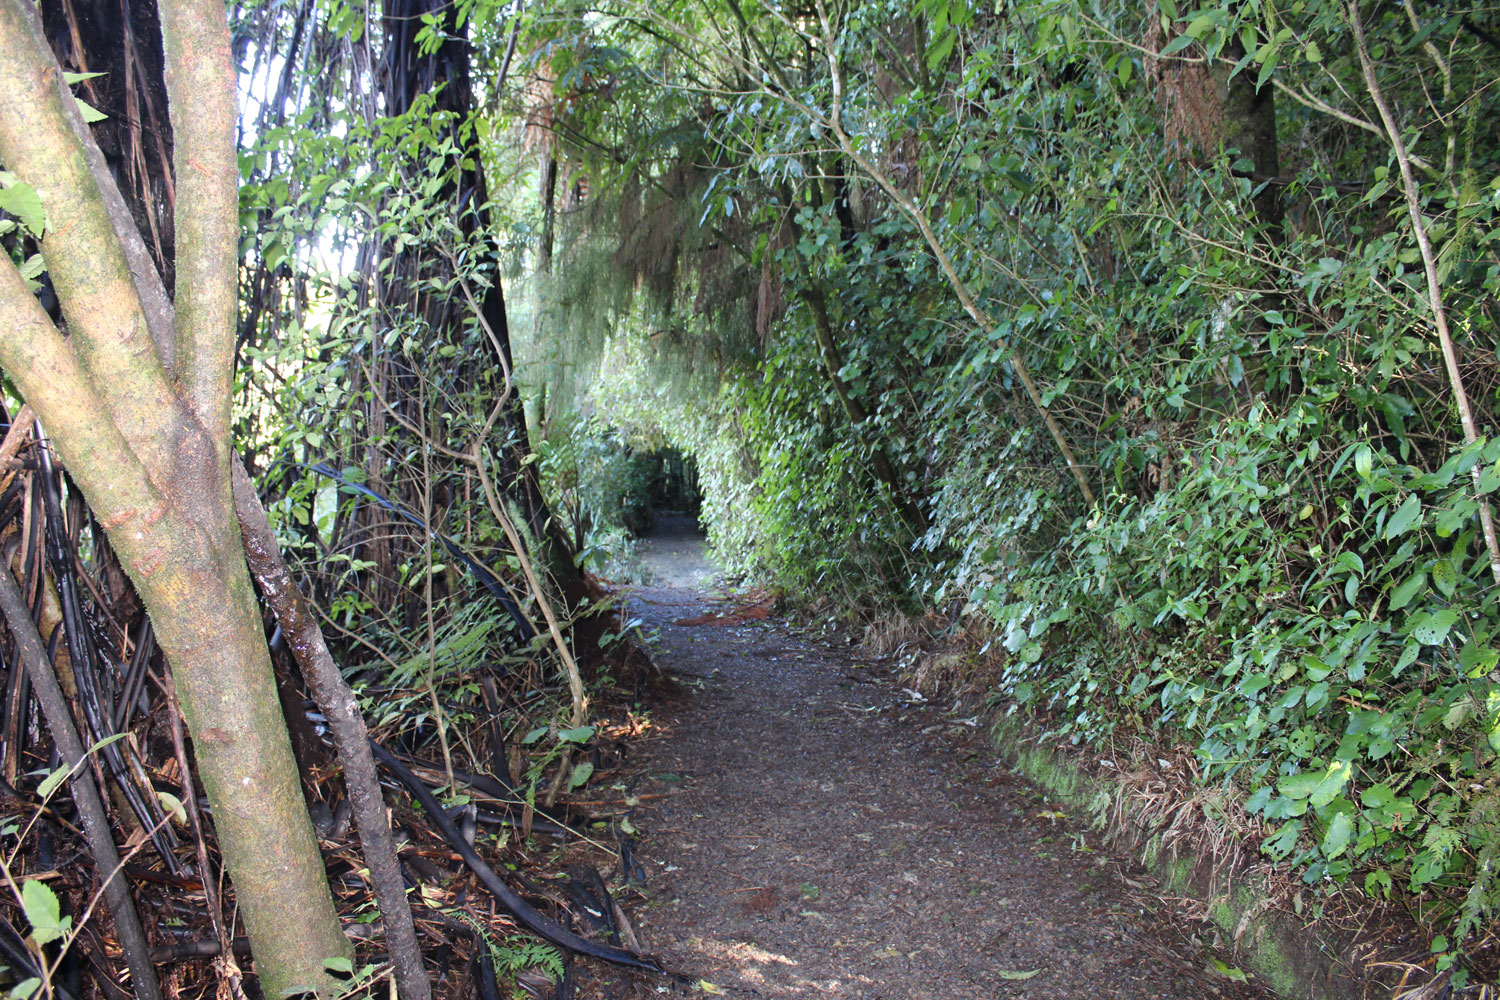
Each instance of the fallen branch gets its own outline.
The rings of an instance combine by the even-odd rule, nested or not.
[[[592,942],[548,919],[507,886],[479,855],[454,824],[426,784],[416,777],[397,757],[371,740],[369,746],[380,763],[406,787],[431,818],[451,847],[471,869],[484,887],[529,929],[548,941],[565,949],[613,963],[656,973],[665,972],[657,962],[621,949]]]

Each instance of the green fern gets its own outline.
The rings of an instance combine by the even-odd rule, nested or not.
[[[449,914],[465,923],[473,930],[489,949],[497,977],[514,977],[517,973],[530,969],[539,969],[554,980],[561,980],[565,971],[564,957],[556,947],[521,935],[511,935],[498,939],[492,935],[487,927],[464,910],[448,910]],[[514,996],[523,997],[524,993],[517,990]]]

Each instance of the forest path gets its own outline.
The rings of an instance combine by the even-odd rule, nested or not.
[[[679,695],[649,708],[657,737],[636,745],[633,822],[640,830],[649,902],[635,911],[642,945],[676,970],[703,978],[735,996],[864,998],[868,1000],[993,1000],[997,998],[1266,998],[1273,994],[1208,971],[1214,960],[1192,933],[1198,929],[1132,892],[1119,862],[1093,850],[1094,834],[1068,819],[995,756],[976,725],[912,700],[878,670],[773,620],[718,624],[685,623],[733,607],[681,588],[637,588],[630,604],[651,634],[656,664],[682,684]],[[691,559],[692,548],[679,537],[645,547],[648,563],[670,550]],[[662,995],[659,982],[638,984],[636,996]]]

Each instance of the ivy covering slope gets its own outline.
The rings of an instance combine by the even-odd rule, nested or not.
[[[609,4],[586,18],[553,20],[549,57],[588,71],[552,73],[557,106],[575,110],[555,149],[588,205],[562,222],[549,316],[597,362],[582,404],[697,453],[710,529],[725,560],[810,596],[967,616],[1004,650],[993,696],[1041,714],[1059,735],[1095,743],[1127,730],[1194,747],[1200,771],[1267,832],[1260,849],[1314,886],[1399,901],[1429,926],[1442,973],[1484,968],[1500,905],[1496,557],[1487,504],[1499,484],[1496,215],[1500,202],[1500,17],[1494,8],[1299,2],[1281,5],[924,0],[851,5]]]

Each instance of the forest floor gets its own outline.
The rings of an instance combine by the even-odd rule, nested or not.
[[[642,947],[677,972],[705,980],[730,996],[863,998],[867,1000],[990,1000],[998,998],[1262,998],[1274,995],[1236,977],[1233,955],[1214,948],[1211,931],[1152,894],[1149,877],[1099,848],[1094,833],[1013,773],[986,741],[982,720],[957,718],[903,690],[886,671],[861,661],[854,650],[804,635],[778,619],[732,614],[747,604],[709,595],[714,576],[688,521],[666,521],[639,554],[662,585],[635,589],[631,612],[643,620],[657,666],[677,682],[649,708],[652,729],[633,749],[627,791],[647,873],[644,904],[630,907]],[[639,980],[628,993],[636,997],[664,995],[663,980]]]

